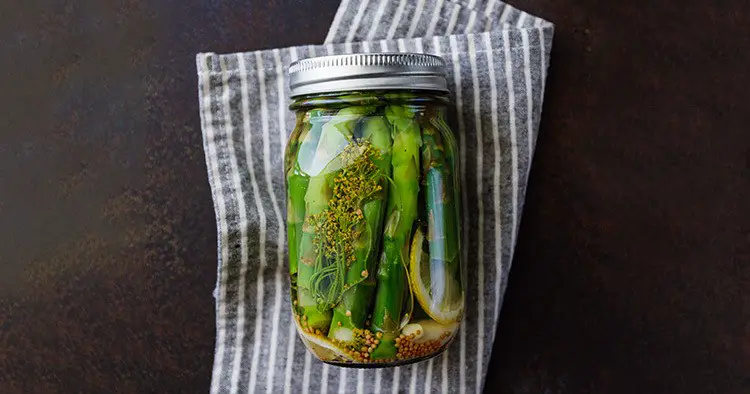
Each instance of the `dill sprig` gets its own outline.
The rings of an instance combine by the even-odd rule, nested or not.
[[[342,167],[333,178],[333,191],[326,210],[318,214],[309,216],[306,223],[314,229],[315,236],[313,240],[316,250],[317,257],[314,267],[314,273],[310,279],[312,294],[320,308],[331,308],[339,303],[344,292],[357,283],[346,283],[347,268],[355,261],[355,245],[363,230],[364,217],[362,207],[366,202],[382,189],[381,183],[383,175],[379,167],[372,162],[380,157],[380,151],[365,140],[351,143],[343,150],[339,157],[342,163]]]

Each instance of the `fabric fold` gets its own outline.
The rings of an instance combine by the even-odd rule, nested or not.
[[[197,65],[201,119],[209,182],[212,192],[218,228],[218,264],[216,293],[217,337],[211,392],[321,393],[334,392],[481,392],[494,338],[496,323],[507,281],[541,114],[545,80],[553,34],[553,25],[499,1],[419,0],[343,0],[324,44],[232,54],[197,54]],[[448,80],[455,106],[451,118],[459,144],[463,199],[462,249],[468,274],[466,317],[458,338],[446,353],[429,361],[399,368],[368,370],[336,368],[313,359],[296,335],[290,312],[285,237],[285,196],[282,164],[284,147],[295,122],[287,107],[290,101],[286,73],[289,63],[306,57],[357,52],[430,52],[444,57],[448,64]]]

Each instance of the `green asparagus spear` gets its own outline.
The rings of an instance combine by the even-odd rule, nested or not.
[[[308,187],[309,178],[300,172],[297,166],[298,151],[302,142],[307,141],[307,135],[313,127],[314,122],[319,125],[314,133],[319,136],[322,125],[322,118],[325,114],[323,110],[314,110],[304,113],[300,113],[297,117],[297,122],[294,130],[288,141],[285,154],[285,171],[288,197],[287,218],[287,225],[289,256],[289,270],[295,285],[298,265],[300,240],[302,233],[302,226],[305,215],[305,207],[304,196]]]
[[[304,197],[305,207],[305,215],[300,243],[297,285],[298,285],[298,302],[303,314],[303,327],[314,332],[327,333],[331,319],[331,312],[336,294],[340,294],[344,274],[340,272],[341,261],[335,261],[339,256],[326,252],[327,234],[321,232],[321,219],[326,217],[333,191],[332,186],[334,174],[346,165],[343,153],[351,141],[353,127],[359,119],[374,109],[367,107],[349,107],[341,110],[322,126],[319,133],[315,123],[308,134],[309,146],[304,141],[297,156],[300,170],[310,176]],[[317,133],[317,143],[313,141]],[[314,142],[315,149],[310,148]]]
[[[367,118],[363,123],[363,139],[377,149],[378,155],[373,161],[380,173],[380,185],[382,189],[368,201],[364,203],[363,211],[364,215],[364,222],[359,225],[365,228],[357,229],[359,237],[355,242],[355,261],[349,268],[346,277],[346,288],[342,301],[334,308],[332,321],[329,332],[329,337],[344,341],[349,341],[353,339],[353,329],[363,329],[366,321],[376,284],[374,278],[375,264],[377,260],[385,206],[385,195],[387,188],[387,179],[390,175],[391,165],[391,142],[390,129],[385,119],[381,116]]]
[[[287,177],[288,198],[287,217],[288,249],[289,247],[289,267],[290,275],[294,276],[297,273],[299,261],[299,243],[302,233],[302,228],[305,212],[305,205],[304,196],[307,190],[309,178],[290,170],[290,174]]]
[[[421,277],[412,276],[412,280],[420,281],[424,278],[430,283],[429,292],[417,291],[416,297],[420,305],[431,318],[442,324],[452,323],[461,316],[463,308],[463,292],[460,285],[459,230],[457,212],[457,201],[455,197],[453,168],[448,161],[448,156],[451,152],[450,141],[444,141],[442,135],[429,118],[422,118],[421,123],[423,135],[422,158],[424,190],[427,218],[427,239],[429,250],[429,269],[423,273],[412,273]]]
[[[310,116],[309,113],[301,113],[303,112],[297,114],[295,127],[287,141],[284,157],[284,175],[288,174],[291,169],[295,164],[300,142],[304,140],[305,136],[311,127],[311,123],[305,119]]]
[[[422,144],[420,130],[414,111],[404,106],[392,105],[385,108],[386,117],[393,128],[392,171],[393,183],[389,191],[387,222],[384,234],[384,250],[377,273],[378,284],[372,321],[372,330],[382,335],[380,344],[370,356],[374,359],[390,359],[396,356],[395,340],[400,331],[404,297],[410,294],[406,269],[406,258],[413,225],[417,215],[417,197],[419,193],[419,149]]]
[[[458,242],[459,238],[455,195],[453,168],[449,168],[446,147],[439,131],[428,120],[421,123],[423,135],[422,159],[423,173],[423,178],[425,182],[428,225],[428,235],[430,258],[433,262],[438,261],[451,267],[448,272],[457,273],[459,249]]]
[[[443,140],[442,142],[448,174],[452,176],[446,178],[446,184],[449,191],[446,200],[452,199],[452,204],[449,204],[453,209],[447,212],[447,215],[453,215],[454,221],[453,225],[455,235],[452,239],[457,250],[456,260],[460,262],[454,264],[459,267],[452,266],[454,274],[456,269],[458,269],[459,282],[462,288],[465,288],[466,272],[466,264],[460,264],[461,252],[460,254],[461,226],[460,218],[461,202],[459,168],[459,164],[457,158],[457,143],[454,135],[450,131],[450,127],[445,120],[445,109],[434,111],[429,119],[435,131],[439,133]],[[452,250],[449,245],[448,253]]]
[[[306,181],[290,178],[290,187],[292,179],[297,187],[290,190],[290,199],[296,211],[300,212],[302,217],[299,236],[297,256],[297,302],[302,315],[302,324],[304,328],[310,331],[327,329],[332,313],[328,310],[320,310],[310,288],[310,279],[314,273],[314,266],[318,258],[313,241],[314,235],[314,229],[307,224],[304,218],[322,212],[325,208],[331,192],[324,174],[318,173],[314,176],[309,176],[322,135],[324,122],[313,122],[312,127],[301,144],[297,156],[297,163],[296,170],[301,173],[300,177]],[[294,230],[296,233],[299,223],[295,222]],[[298,220],[299,214],[295,211],[295,220]],[[301,186],[306,183],[305,188]]]

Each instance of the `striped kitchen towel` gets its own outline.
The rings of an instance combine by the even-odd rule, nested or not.
[[[553,25],[496,0],[342,0],[324,45],[219,55],[211,53],[197,55],[200,109],[205,153],[218,226],[218,262],[216,296],[217,335],[211,393],[276,393],[481,392],[494,339],[496,324],[508,278],[540,117],[553,31]],[[285,144],[295,120],[288,109],[289,93],[286,78],[287,65],[300,58],[340,53],[410,51],[439,54],[447,60],[449,85],[455,105],[452,121],[459,143],[463,191],[463,251],[468,273],[467,310],[461,333],[446,353],[432,360],[398,368],[367,370],[338,368],[316,361],[296,336],[289,303],[285,237],[285,193],[282,165]]]

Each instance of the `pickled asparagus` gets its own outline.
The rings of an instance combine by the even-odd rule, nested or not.
[[[348,269],[346,276],[345,292],[342,301],[334,308],[333,317],[328,336],[343,341],[351,341],[354,337],[355,329],[364,329],[376,284],[374,277],[380,242],[385,208],[386,192],[388,186],[387,179],[390,175],[391,147],[392,143],[388,124],[382,116],[374,116],[362,121],[362,133],[363,143],[372,145],[376,153],[369,157],[375,167],[379,171],[378,180],[380,190],[363,202],[360,208],[358,203],[352,208],[361,210],[364,216],[364,220],[355,231],[360,235],[355,242],[354,261]]]
[[[318,129],[319,123],[314,124],[300,148],[298,159],[300,170],[310,177],[304,197],[305,213],[300,242],[297,283],[298,289],[298,306],[301,310],[303,327],[311,332],[324,334],[328,332],[332,314],[331,310],[335,305],[343,288],[341,266],[341,256],[325,251],[325,243],[330,241],[320,233],[320,222],[328,210],[333,191],[332,183],[336,173],[346,164],[342,154],[350,143],[354,126],[364,116],[373,111],[372,107],[348,107],[341,110]]]
[[[422,310],[438,323],[448,325],[455,323],[462,316],[464,307],[459,258],[460,257],[458,240],[460,233],[457,214],[458,200],[454,189],[455,185],[453,167],[448,164],[452,157],[451,141],[444,141],[436,125],[430,122],[431,117],[424,117],[421,123],[423,135],[422,158],[422,173],[427,221],[426,226],[426,239],[419,230],[413,239],[410,272],[415,296]],[[426,252],[422,250],[423,244],[427,247]]]
[[[284,166],[288,196],[289,261],[295,317],[304,341],[320,359],[338,364],[363,363],[390,365],[435,354],[445,348],[454,335],[463,312],[463,267],[460,260],[459,190],[455,142],[445,121],[445,108],[431,105],[442,101],[412,92],[353,93],[338,96],[310,97],[299,102],[308,108],[302,112],[287,150]]]
[[[417,197],[419,193],[419,151],[422,144],[420,129],[416,115],[408,106],[392,105],[385,108],[385,114],[388,121],[392,126],[393,140],[392,161],[392,184],[389,190],[386,226],[384,232],[384,248],[377,274],[378,283],[372,317],[372,331],[382,334],[381,343],[372,354],[372,359],[388,359],[395,358],[397,353],[396,340],[400,331],[405,297],[409,296],[408,280],[406,268],[406,258],[411,237],[412,228],[417,217]]]
[[[430,256],[431,260],[444,262],[457,271],[458,265],[458,242],[459,236],[456,216],[457,208],[454,190],[454,175],[447,162],[447,152],[440,134],[436,128],[428,122],[422,122],[423,141],[422,156],[423,177],[426,191],[425,196],[428,219],[428,235]]]

